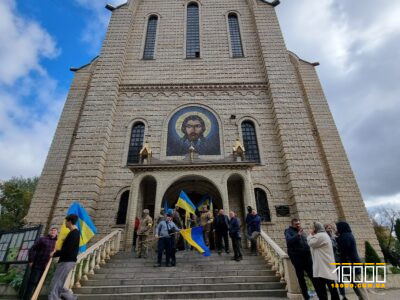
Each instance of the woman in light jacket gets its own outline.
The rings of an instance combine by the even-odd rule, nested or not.
[[[310,234],[307,239],[311,252],[313,263],[313,268],[314,284],[319,300],[328,300],[327,291],[327,286],[331,294],[331,300],[340,300],[340,298],[337,290],[334,286],[337,275],[335,271],[335,266],[330,263],[335,263],[335,259],[330,238],[326,232],[323,225],[318,222],[314,222],[313,227],[310,231]]]

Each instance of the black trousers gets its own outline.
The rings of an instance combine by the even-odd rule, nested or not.
[[[313,278],[313,265],[312,261],[311,254],[309,255],[290,255],[291,262],[293,263],[299,283],[304,299],[309,299],[307,286],[306,283],[304,276],[304,272],[306,272],[308,276],[312,281],[315,288],[315,284]]]
[[[334,287],[332,287],[332,284],[335,284],[335,281],[319,277],[315,277],[314,280],[314,286],[316,290],[319,300],[328,300],[327,290],[327,286],[331,295],[331,300],[340,300],[340,298],[337,289]]]
[[[240,245],[241,239],[236,237],[232,237],[231,235],[232,245],[232,246],[234,253],[234,258],[238,258],[242,257],[241,251],[240,249]]]
[[[171,242],[171,251],[170,255],[171,259],[171,263],[174,267],[176,264],[176,257],[177,243],[176,238],[173,234],[170,238]]]
[[[222,250],[222,238],[224,241],[225,251],[228,252],[229,250],[229,246],[228,231],[216,231],[217,241],[217,248],[218,252],[221,252]]]
[[[172,246],[171,248],[171,239],[170,237],[166,237],[164,238],[159,238],[158,243],[158,259],[157,263],[161,265],[162,261],[162,258],[164,250],[165,250],[166,254],[166,262],[167,266],[170,262]]]
[[[44,269],[42,268],[38,268],[34,266],[30,271],[30,274],[26,290],[23,297],[24,300],[30,300],[32,296],[34,291],[37,286],[44,271]]]

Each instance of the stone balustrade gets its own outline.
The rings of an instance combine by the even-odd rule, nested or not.
[[[88,275],[93,275],[96,269],[100,269],[102,265],[120,250],[120,246],[122,230],[119,229],[112,232],[102,239],[90,247],[84,252],[77,256],[77,262],[75,266],[67,278],[64,286],[69,289],[81,287],[81,282],[88,280]]]
[[[258,238],[258,247],[261,254],[265,259],[272,266],[272,270],[276,271],[276,275],[280,276],[282,281],[286,282],[287,293],[287,297],[291,299],[303,299],[298,283],[297,277],[293,266],[291,262],[289,257],[282,248],[281,248],[262,230]]]

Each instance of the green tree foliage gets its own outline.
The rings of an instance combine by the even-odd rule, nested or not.
[[[397,239],[398,242],[400,242],[400,218],[398,218],[396,219],[395,228],[395,232]]]
[[[365,262],[368,263],[380,263],[381,261],[378,255],[371,245],[368,241],[365,241]]]
[[[12,179],[0,183],[0,203],[1,207],[0,224],[0,230],[10,230],[19,228],[24,225],[24,218],[27,213],[38,181],[38,177],[29,178],[13,177]]]

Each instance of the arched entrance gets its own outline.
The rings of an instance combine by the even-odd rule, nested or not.
[[[229,209],[235,212],[237,216],[240,220],[241,224],[242,237],[246,237],[245,232],[246,225],[245,220],[246,214],[244,198],[244,180],[240,175],[234,174],[229,177],[227,183],[228,193],[229,205]],[[242,238],[242,242],[243,244],[246,238]]]
[[[139,187],[139,191],[137,205],[137,215],[140,216],[143,209],[148,209],[152,218],[154,218],[155,206],[155,199],[156,195],[157,183],[154,177],[150,176],[145,176],[142,180]]]
[[[187,194],[195,206],[197,206],[206,194],[212,198],[213,206],[214,209],[219,209],[223,208],[223,202],[220,193],[214,184],[210,181],[204,177],[196,175],[188,175],[171,184],[164,194],[163,199],[162,206],[164,205],[164,201],[167,201],[169,208],[174,207],[178,199],[179,195],[182,190]]]

